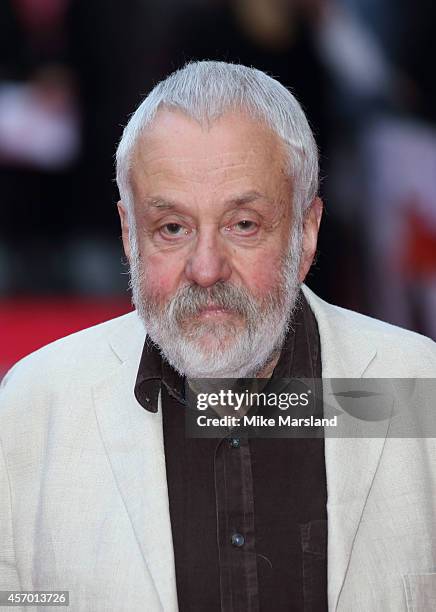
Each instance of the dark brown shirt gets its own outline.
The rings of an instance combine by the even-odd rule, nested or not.
[[[297,439],[226,437],[219,439],[192,439],[185,437],[185,419],[184,380],[160,356],[158,348],[146,341],[141,359],[135,390],[136,397],[145,409],[156,411],[158,394],[162,388],[163,427],[170,512],[172,528],[179,607],[181,612],[234,612],[275,611],[327,612],[327,496],[323,437]],[[272,378],[321,378],[320,342],[316,320],[303,296],[291,330],[288,334]]]

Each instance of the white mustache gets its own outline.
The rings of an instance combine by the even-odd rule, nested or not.
[[[204,309],[213,306],[220,309],[230,311],[242,316],[248,319],[254,316],[257,312],[256,302],[249,292],[243,288],[227,283],[220,281],[208,289],[195,285],[186,286],[180,289],[170,301],[168,305],[168,314],[173,317],[176,321],[180,322],[187,318],[195,316]]]

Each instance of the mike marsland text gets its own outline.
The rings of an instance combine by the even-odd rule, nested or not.
[[[302,418],[292,418],[291,416],[279,415],[276,417],[267,417],[259,415],[246,415],[241,417],[230,415],[219,417],[208,417],[205,415],[199,415],[196,420],[198,427],[228,427],[232,428],[237,427],[275,427],[279,426],[286,427],[337,427],[337,415],[331,418],[318,418],[313,416]]]

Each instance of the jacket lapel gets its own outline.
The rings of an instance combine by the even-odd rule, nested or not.
[[[172,537],[169,510],[161,416],[162,412],[151,413],[143,409],[132,394],[145,332],[135,323],[136,336],[132,336],[133,329],[125,329],[123,338],[112,338],[112,347],[122,362],[94,388],[94,405],[101,435],[117,485],[123,500],[145,562],[161,602],[161,609],[168,612],[177,610],[177,598]]]
[[[335,390],[331,384],[330,379],[353,378],[361,378],[376,355],[376,349],[360,332],[359,328],[351,323],[346,326],[346,320],[336,308],[322,301],[305,286],[304,293],[316,317],[320,333],[322,361],[324,398],[336,414],[341,413],[338,418],[339,428],[325,439],[325,453],[328,499],[327,509],[328,517],[328,594],[329,610],[334,611],[340,608],[340,597],[346,577],[354,542],[365,505],[383,451],[389,424],[388,420],[376,422],[369,435],[367,422],[342,414],[343,411],[335,398]]]

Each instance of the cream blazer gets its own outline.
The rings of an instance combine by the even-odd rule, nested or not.
[[[3,380],[0,404],[0,590],[69,590],[71,612],[174,612],[178,609],[160,409],[156,414],[144,410],[135,399],[133,390],[145,335],[144,328],[134,312],[54,342],[20,361]],[[328,611],[353,612],[427,612],[436,609],[436,439],[392,438],[385,434],[369,438],[326,438],[325,449],[328,496]],[[304,287],[304,292],[318,322],[321,343],[323,378],[397,377],[436,377],[436,345],[426,338],[328,304]]]

